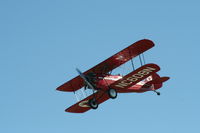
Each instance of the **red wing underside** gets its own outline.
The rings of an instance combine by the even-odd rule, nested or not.
[[[98,91],[100,92],[96,92],[95,94],[91,95],[84,99],[73,105],[64,111],[67,111],[65,112],[78,113],[83,113],[91,109],[88,104],[88,100],[93,98],[95,96],[96,99],[98,104],[100,104],[109,99],[109,97],[107,93],[102,91]]]
[[[83,73],[85,74],[85,75],[89,73],[94,73],[98,75],[98,76],[102,76],[107,73],[121,65],[133,58],[141,54],[154,46],[154,44],[152,41],[145,39],[143,40],[141,40],[133,44],[126,48],[114,55],[102,62],[95,66],[89,70]],[[80,76],[78,76],[76,77],[57,88],[57,90],[62,91],[69,91],[67,92],[75,91],[83,87],[84,85],[84,83]]]
[[[117,81],[110,85],[111,88],[115,89],[119,92],[128,92],[125,90],[132,86],[145,79],[155,73],[159,71],[160,69],[160,67],[158,65],[154,64],[147,64],[139,68],[125,76],[121,79]]]

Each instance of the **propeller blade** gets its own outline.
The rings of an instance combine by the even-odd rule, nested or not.
[[[76,69],[76,70],[79,74],[81,78],[82,78],[89,88],[93,89],[94,91],[95,89],[92,84],[88,81],[85,75],[77,68]]]

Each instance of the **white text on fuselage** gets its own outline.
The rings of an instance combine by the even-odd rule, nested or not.
[[[138,72],[137,73],[130,76],[126,78],[114,86],[121,88],[124,88],[135,82],[136,83],[145,76],[150,74],[151,73],[157,69],[151,67],[147,67],[142,70]]]

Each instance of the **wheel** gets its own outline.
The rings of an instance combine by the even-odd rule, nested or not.
[[[98,104],[95,99],[90,99],[88,102],[89,106],[93,109],[97,109],[98,108]]]
[[[117,91],[114,89],[110,88],[108,91],[108,94],[110,98],[115,99],[117,96]]]

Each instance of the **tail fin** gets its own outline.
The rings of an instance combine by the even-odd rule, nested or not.
[[[153,80],[161,78],[160,77],[157,73],[153,73],[153,74],[145,79],[144,78],[144,83],[148,83]]]
[[[155,74],[152,74],[152,80],[159,79],[160,77],[157,73],[153,73]]]

